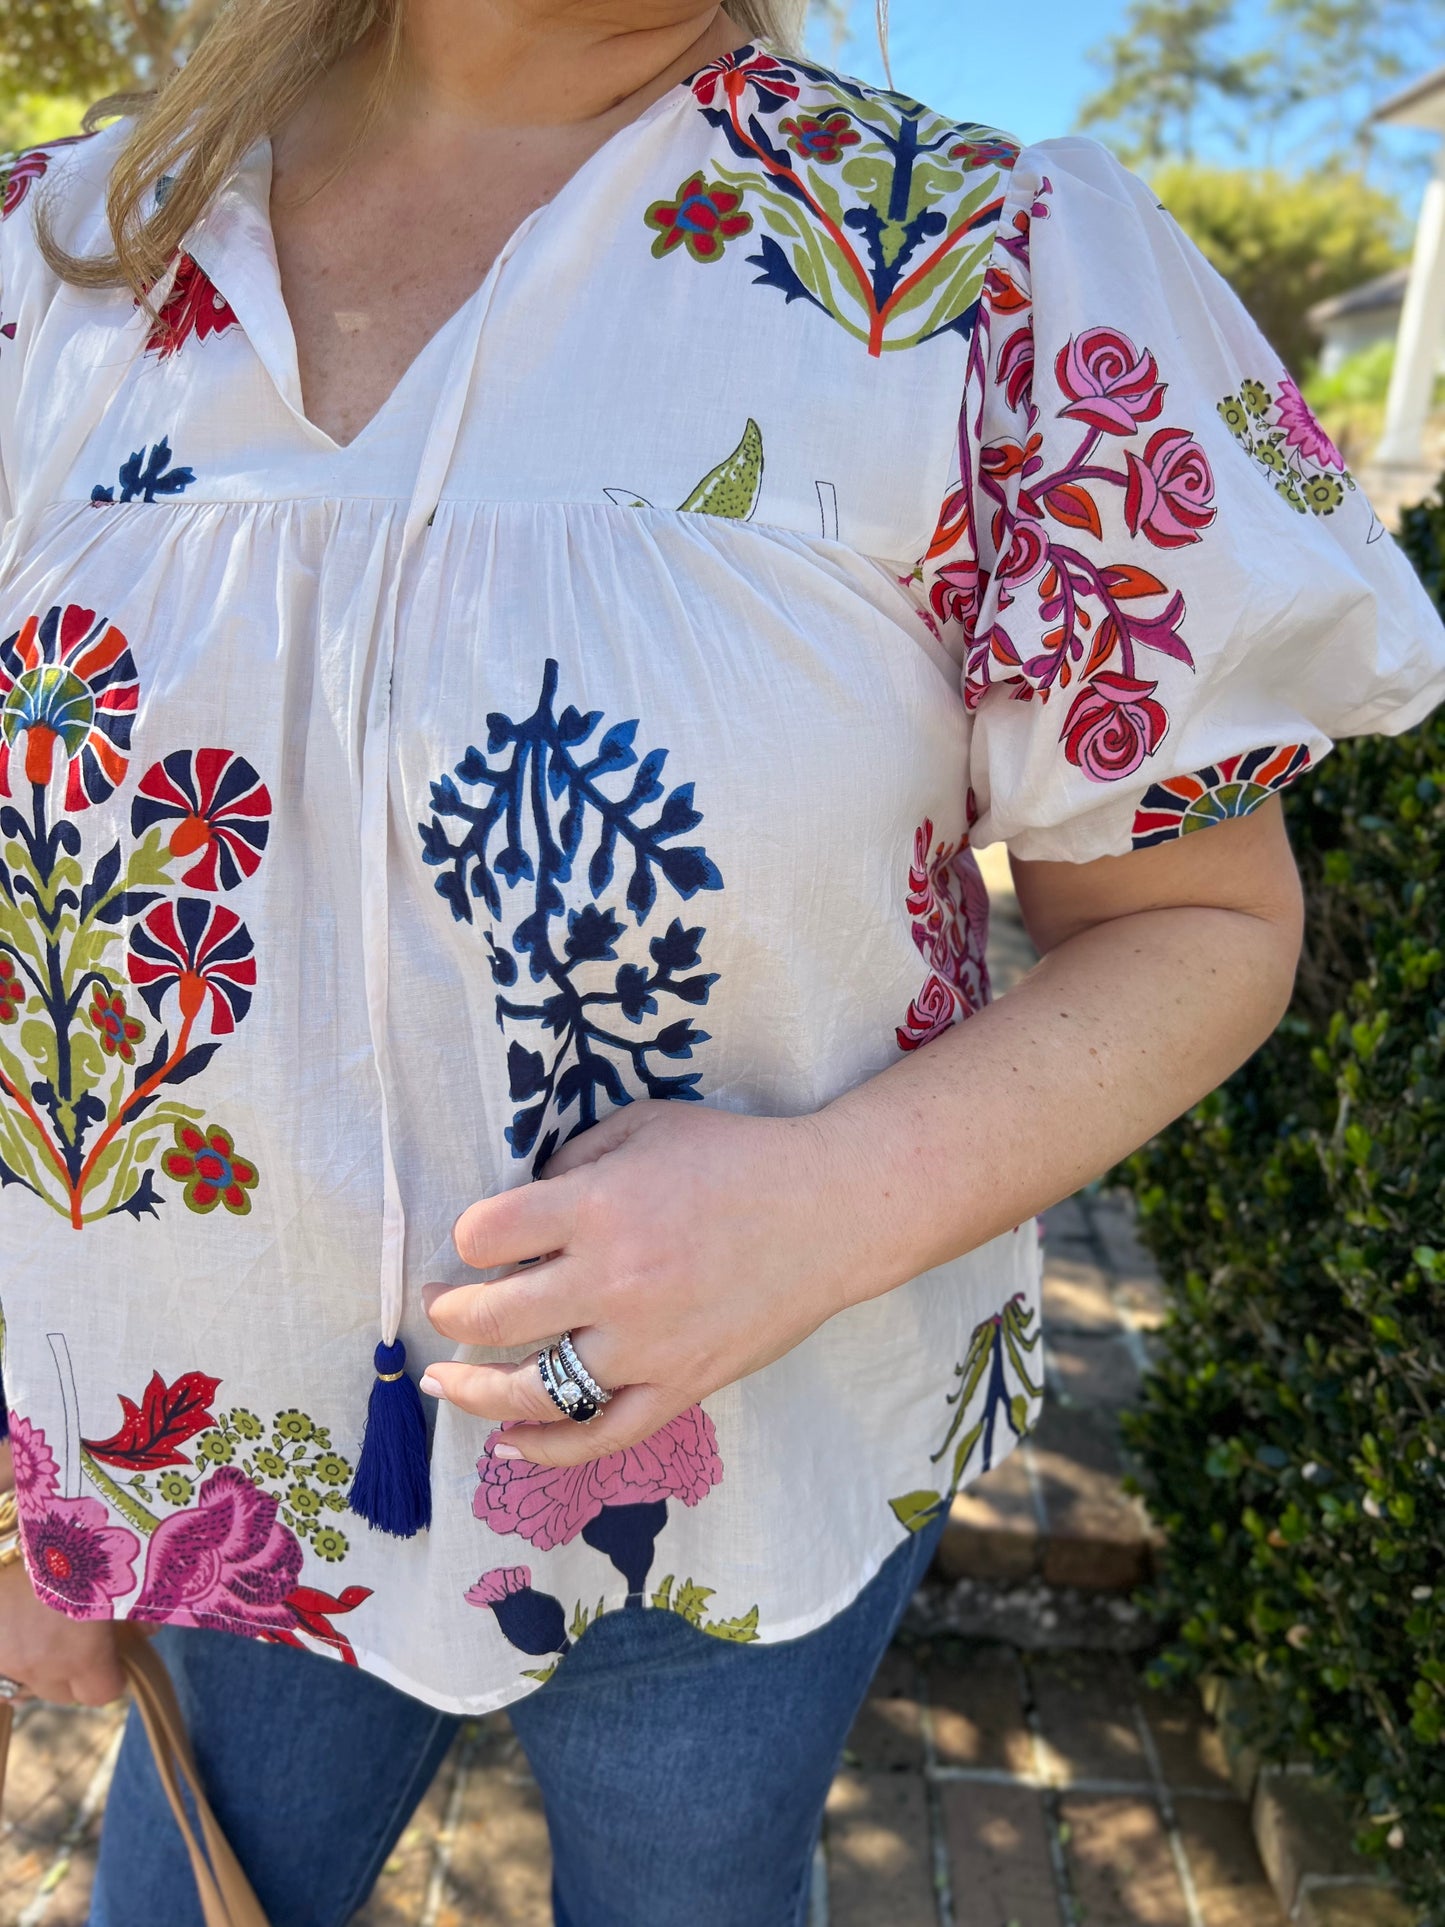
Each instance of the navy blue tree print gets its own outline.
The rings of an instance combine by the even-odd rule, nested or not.
[[[91,502],[95,505],[132,502],[135,498],[151,504],[159,496],[179,495],[196,480],[194,472],[189,466],[170,467],[173,454],[168,438],[164,436],[148,450],[134,451],[121,466],[118,475],[119,496],[111,485],[98,485],[92,489]]]
[[[532,1155],[535,1175],[562,1141],[592,1126],[603,1110],[645,1098],[698,1100],[700,1072],[667,1072],[662,1063],[688,1059],[710,1037],[685,1013],[707,1003],[717,975],[700,970],[703,929],[674,917],[643,946],[630,932],[654,918],[661,885],[680,902],[722,887],[723,878],[701,846],[675,842],[701,823],[690,782],[664,791],[665,748],[635,752],[636,718],[616,723],[600,734],[602,711],[556,710],[559,664],[548,658],[537,708],[520,723],[501,713],[489,714],[486,754],[475,746],[431,787],[432,819],[418,825],[424,861],[440,870],[435,886],[458,921],[474,923],[474,904],[481,904],[499,1028],[525,1027],[526,1041],[512,1033],[508,1051],[509,1089],[516,1109],[506,1136],[516,1159]],[[582,876],[590,901],[568,903],[563,887]]]

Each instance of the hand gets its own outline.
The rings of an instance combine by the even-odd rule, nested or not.
[[[33,1696],[56,1703],[101,1706],[119,1697],[126,1686],[116,1649],[115,1624],[111,1621],[73,1621],[42,1604],[33,1590],[23,1563],[17,1561],[0,1570],[0,1673],[22,1682]]]
[[[543,1390],[534,1356],[519,1365],[440,1363],[428,1367],[424,1385],[475,1416],[512,1422],[496,1454],[556,1466],[607,1456],[648,1437],[695,1402],[781,1357],[845,1305],[878,1289],[860,1175],[819,1118],[762,1118],[646,1100],[620,1109],[559,1150],[539,1181],[472,1205],[457,1222],[453,1237],[462,1260],[478,1269],[516,1263],[544,1254],[543,1261],[491,1283],[425,1287],[429,1318],[438,1331],[457,1342],[491,1348],[544,1343],[569,1328],[586,1370],[603,1386],[622,1388],[586,1426],[563,1419]]]

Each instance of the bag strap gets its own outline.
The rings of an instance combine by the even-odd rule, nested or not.
[[[124,1625],[117,1628],[117,1643],[138,1712],[147,1731],[161,1784],[187,1849],[207,1927],[270,1927],[243,1869],[218,1824],[202,1788],[174,1686],[165,1667],[144,1635]],[[191,1795],[203,1838],[198,1839],[182,1794],[182,1787]]]
[[[171,1677],[145,1635],[124,1623],[117,1628],[117,1646],[132,1694],[150,1742],[161,1784],[185,1844],[195,1878],[206,1927],[270,1927],[266,1917],[241,1866],[217,1822],[202,1787]],[[0,1699],[0,1811],[3,1807],[6,1770],[14,1720],[14,1706]],[[188,1791],[199,1820],[202,1838],[198,1839],[181,1791]]]

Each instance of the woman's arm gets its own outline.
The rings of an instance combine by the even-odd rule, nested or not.
[[[569,1326],[594,1377],[627,1388],[586,1428],[555,1420],[532,1366],[434,1364],[423,1385],[482,1417],[524,1421],[500,1451],[553,1465],[596,1458],[642,1439],[696,1400],[780,1357],[831,1316],[983,1243],[1075,1191],[1215,1087],[1269,1035],[1288,1005],[1302,932],[1301,893],[1277,800],[1248,816],[1132,855],[1084,864],[1017,864],[1015,877],[1026,924],[1044,959],[1009,995],[812,1115],[801,1119],[756,1118],[672,1104],[630,1104],[561,1149],[546,1181],[473,1204],[456,1224],[456,1246],[468,1265],[491,1268],[548,1252],[547,1261],[486,1285],[427,1288],[432,1322],[449,1339],[488,1346],[539,1344]]]

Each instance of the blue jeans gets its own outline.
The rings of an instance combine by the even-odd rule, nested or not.
[[[896,1550],[854,1603],[821,1628],[792,1642],[745,1647],[705,1635],[668,1610],[616,1610],[594,1623],[547,1684],[509,1710],[542,1792],[553,1849],[553,1901],[557,1927],[801,1927],[807,1913],[811,1862],[827,1792],[852,1721],[941,1532],[941,1520]],[[163,1630],[155,1641],[173,1675],[209,1798],[274,1927],[341,1927],[364,1902],[454,1737],[459,1721],[335,1661],[209,1631]],[[203,1927],[190,1869],[133,1711],[108,1798],[90,1927]]]

